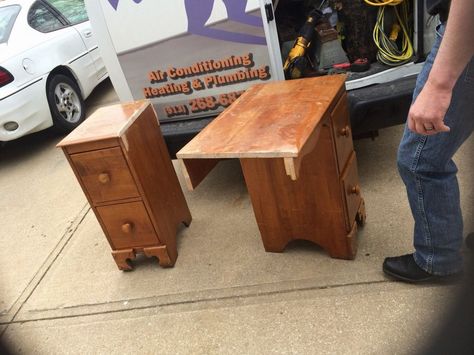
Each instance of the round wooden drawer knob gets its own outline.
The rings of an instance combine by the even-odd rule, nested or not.
[[[349,137],[351,132],[350,127],[348,126],[344,126],[346,127],[342,128],[340,132],[341,136]]]
[[[98,179],[100,183],[105,184],[106,184],[110,182],[110,175],[107,173],[101,173],[100,175],[99,173]]]
[[[351,191],[351,193],[356,195],[360,195],[361,192],[360,187],[359,185],[356,185],[352,187],[350,191]]]
[[[123,233],[129,234],[131,233],[133,228],[133,224],[131,223],[126,223],[122,225],[121,229]]]

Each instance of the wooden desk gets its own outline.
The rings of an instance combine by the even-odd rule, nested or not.
[[[63,150],[105,234],[112,249],[112,254],[119,269],[124,270],[131,270],[132,266],[128,261],[134,259],[137,252],[143,253],[147,256],[156,256],[163,267],[173,266],[177,258],[176,233],[180,223],[191,224],[191,216],[161,133],[156,115],[150,103],[146,101],[138,101],[126,104],[119,104],[100,108],[69,135],[58,144]]]
[[[297,239],[309,240],[323,247],[332,257],[350,259],[355,258],[357,225],[365,223],[365,211],[358,181],[356,156],[353,147],[344,82],[345,76],[330,76],[321,78],[315,78],[259,84],[249,89],[232,105],[212,122],[177,154],[182,163],[183,171],[189,188],[194,189],[221,159],[239,157],[265,250],[273,252],[282,252],[290,240]]]

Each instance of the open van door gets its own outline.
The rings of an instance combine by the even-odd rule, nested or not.
[[[104,60],[114,87],[121,101],[150,99],[156,109],[164,136],[172,155],[211,121],[219,113],[235,101],[244,90],[257,83],[285,79],[282,61],[286,61],[298,35],[297,23],[305,22],[308,14],[306,10],[294,20],[288,21],[298,7],[308,7],[305,0],[101,0],[84,0]],[[346,87],[348,94],[350,116],[354,134],[372,133],[381,128],[404,122],[410,103],[416,77],[421,68],[432,38],[426,35],[434,32],[435,21],[428,19],[422,0],[404,0],[409,6],[409,17],[414,54],[409,61],[393,67],[376,61],[371,63],[370,69],[364,72],[347,72]],[[307,59],[312,63],[318,63],[318,69],[331,71],[331,64],[345,57],[339,31],[324,50],[321,43],[320,52],[330,57],[327,68],[321,64],[321,55]],[[353,9],[356,3],[351,0],[335,1],[345,5],[347,18],[360,17],[360,12]],[[363,34],[365,42],[372,42],[372,27]],[[330,1],[318,0],[319,9],[329,5]],[[362,12],[368,12],[362,0],[357,0]],[[285,28],[291,28],[291,37],[285,34]],[[353,31],[353,36],[360,36],[359,31]]]

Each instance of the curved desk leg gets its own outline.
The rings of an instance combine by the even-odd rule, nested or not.
[[[136,255],[133,249],[126,249],[124,250],[113,250],[112,253],[111,253],[117,265],[117,266],[120,270],[127,271],[133,270],[133,266],[131,265],[130,261],[136,258]]]
[[[366,211],[364,199],[361,199],[361,203],[358,211],[356,216],[356,220],[359,226],[364,226],[366,222]]]
[[[336,247],[333,245],[326,246],[325,249],[333,259],[334,258],[349,260],[353,260],[357,254],[358,246],[357,233],[358,229],[358,225],[355,221],[350,232],[343,235],[334,235],[335,238],[340,239],[343,243],[342,247]]]
[[[144,254],[148,257],[150,257],[154,256],[158,258],[159,265],[163,267],[170,267],[174,266],[175,263],[177,258],[177,254],[176,250],[171,251],[168,250],[167,246],[155,246],[157,247],[152,247],[144,248],[143,250]]]
[[[284,159],[280,158],[241,158],[240,161],[265,250],[273,252],[282,252],[290,241],[296,239],[308,240],[317,244],[326,250],[332,257],[346,259],[353,259],[355,255],[357,242],[356,238],[357,226],[353,219],[348,227],[343,188],[341,184],[336,160],[332,148],[330,131],[327,127],[321,133],[320,140],[315,146],[299,163],[299,172],[294,180],[288,175]],[[363,207],[359,209],[363,216]]]

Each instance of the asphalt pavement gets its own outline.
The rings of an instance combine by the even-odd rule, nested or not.
[[[0,341],[14,353],[27,354],[144,353],[159,354],[412,354],[418,351],[436,335],[455,299],[459,285],[408,285],[386,278],[380,269],[384,257],[411,252],[413,225],[404,188],[396,169],[396,151],[402,132],[402,126],[380,130],[380,136],[373,141],[368,139],[355,141],[362,193],[367,205],[367,224],[359,232],[359,247],[356,259],[352,261],[331,259],[321,248],[306,242],[293,242],[281,255],[264,251],[238,160],[221,162],[194,192],[187,191],[178,164],[174,163],[193,218],[191,226],[180,230],[177,237],[179,257],[174,268],[162,269],[154,259],[136,258],[134,271],[124,272],[118,270],[110,254],[110,248],[62,151],[54,146],[64,137],[48,130],[11,142],[0,148],[0,209],[2,225],[0,229]],[[474,230],[474,199],[472,154],[474,141],[472,136],[455,157],[458,166],[466,233]],[[110,83],[106,80],[87,101],[89,115],[98,107],[119,101]],[[465,259],[470,260],[470,253],[464,249]]]

